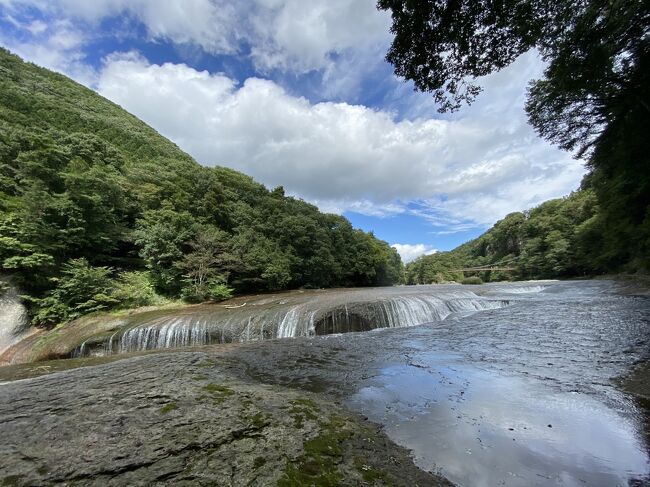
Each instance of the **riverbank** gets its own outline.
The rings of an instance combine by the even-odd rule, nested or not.
[[[344,409],[340,403],[309,392],[242,379],[238,363],[217,350],[211,351],[157,353],[125,358],[116,362],[84,367],[0,385],[0,431],[3,459],[0,469],[0,485],[153,485],[278,485],[282,486],[345,485],[445,486],[451,483],[416,468],[407,450],[390,441],[378,426]]]
[[[650,416],[650,360],[646,360],[635,367],[630,373],[619,380],[620,385],[629,393],[640,399],[648,410]]]
[[[628,274],[623,273],[619,274],[600,276],[597,279],[613,280],[619,285],[619,293],[629,295],[646,296],[650,297],[650,275],[642,274]]]

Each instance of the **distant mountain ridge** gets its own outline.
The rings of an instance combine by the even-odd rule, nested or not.
[[[511,213],[479,237],[464,244],[451,251],[422,256],[406,266],[406,281],[411,284],[420,284],[450,281],[460,281],[469,276],[478,277],[485,281],[509,279],[532,279],[582,276],[598,274],[612,270],[607,265],[607,256],[600,253],[604,236],[600,211],[595,193],[590,187],[588,178],[583,184],[584,188],[566,197],[547,201],[529,211]],[[483,267],[489,270],[464,271],[459,269],[470,269]],[[497,270],[488,269],[495,266]]]

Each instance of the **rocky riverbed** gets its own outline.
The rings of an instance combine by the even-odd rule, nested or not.
[[[225,485],[441,485],[448,481],[469,486],[645,485],[650,482],[646,403],[641,399],[648,384],[643,365],[650,355],[650,301],[647,297],[618,294],[616,284],[608,281],[546,283],[524,293],[488,285],[476,291],[490,299],[508,301],[508,306],[448,316],[446,320],[414,327],[377,329],[365,332],[159,350],[0,367],[0,433],[4,461],[0,470],[6,481],[19,485],[70,483],[103,485],[209,483]]]
[[[241,379],[241,362],[218,350],[211,351],[162,353],[128,358],[110,363],[80,368],[0,385],[0,485],[288,485],[448,485],[445,481],[415,467],[407,451],[390,441],[377,426],[344,409],[339,403],[305,391]]]

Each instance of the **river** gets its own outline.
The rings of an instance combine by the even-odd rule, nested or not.
[[[230,373],[243,380],[317,393],[380,424],[394,442],[411,450],[417,465],[463,486],[633,486],[650,484],[650,469],[645,410],[618,386],[617,380],[650,355],[650,298],[619,294],[613,281],[572,281],[478,286],[471,290],[485,299],[502,305],[452,311],[434,322],[418,326],[381,328],[366,331],[253,342],[231,347],[226,353]],[[23,396],[31,380],[4,384],[5,398]],[[89,368],[119,374],[119,362]],[[444,286],[427,288],[426,293],[449,292]],[[172,357],[190,353],[191,349],[163,354]],[[150,354],[138,360],[154,360],[162,354]],[[46,388],[49,375],[38,378]],[[79,369],[57,375],[86,373]],[[200,349],[217,350],[222,344]]]
[[[650,353],[650,299],[616,294],[613,282],[604,281],[553,282],[527,293],[499,293],[499,287],[491,288],[496,297],[510,300],[510,306],[449,319],[430,325],[325,338],[322,346],[314,341],[299,344],[278,343],[264,357],[264,365],[251,353],[247,357],[252,370],[257,370],[266,381],[320,387],[326,384],[329,392],[343,388],[348,406],[385,425],[390,438],[411,449],[420,468],[437,471],[460,486],[511,486],[646,485],[650,480],[647,438],[643,426],[643,410],[613,382]]]

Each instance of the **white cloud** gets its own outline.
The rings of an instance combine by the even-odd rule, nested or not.
[[[26,59],[64,73],[92,87],[146,121],[206,165],[222,164],[241,170],[270,186],[283,185],[289,193],[308,199],[326,211],[341,212],[347,210],[380,217],[410,212],[431,222],[433,234],[487,226],[511,211],[524,209],[574,190],[585,171],[581,164],[539,139],[527,123],[523,109],[526,81],[540,75],[543,65],[534,53],[523,56],[510,67],[482,80],[486,88],[475,105],[452,115],[432,117],[437,111],[429,95],[412,92],[410,86],[392,78],[387,82],[382,58],[390,38],[388,16],[375,10],[375,0],[345,0],[310,2],[295,0],[250,0],[225,4],[219,0],[190,0],[183,2],[144,0],[57,0],[1,0],[3,18],[30,35],[17,40],[0,33],[0,42]],[[322,98],[348,100],[340,103],[314,103],[286,92],[277,82],[253,77],[241,82],[224,74],[201,72],[182,64],[153,65],[136,53],[109,54],[98,73],[85,62],[84,46],[101,34],[100,20],[122,13],[126,27],[134,20],[143,22],[150,40],[168,40],[185,52],[200,51],[244,55],[241,46],[261,70],[297,72],[320,69],[323,75]],[[352,103],[370,78],[395,88],[385,96],[383,111]],[[31,5],[50,15],[46,23],[25,13],[24,7]]]
[[[365,199],[360,200],[348,199],[341,199],[337,200],[327,199],[322,200],[314,199],[310,199],[311,202],[319,207],[323,211],[329,213],[335,213],[339,214],[345,211],[350,211],[374,217],[383,218],[392,216],[403,213],[407,211],[405,204],[399,201],[395,201],[386,203],[379,203]]]
[[[432,246],[424,244],[394,244],[390,245],[397,250],[401,257],[403,262],[406,263],[410,262],[423,255],[428,255],[438,252]]]
[[[353,50],[357,52],[371,49],[378,44],[384,45],[389,38],[390,18],[387,13],[377,11],[375,0],[327,0],[318,2],[299,0],[255,0],[256,7],[251,18],[253,36],[249,39],[253,47],[251,56],[258,67],[270,69],[274,68],[291,69],[302,72],[334,65],[329,57],[333,54],[341,54]]]
[[[203,164],[230,166],[251,175],[269,186],[283,185],[289,192],[318,203],[321,208],[354,211],[382,216],[403,212],[415,212],[448,229],[450,225],[489,224],[511,211],[520,210],[574,189],[584,171],[581,164],[537,138],[525,121],[522,108],[507,108],[501,113],[488,111],[446,120],[434,119],[396,120],[391,113],[345,103],[311,103],[305,98],[291,96],[273,81],[250,77],[241,85],[224,75],[197,71],[183,64],[152,65],[135,53],[109,56],[98,82],[99,92],[137,115],[192,154]],[[405,203],[416,200],[419,205],[417,210],[408,209]]]
[[[32,35],[37,35],[42,33],[46,31],[47,29],[47,25],[44,21],[36,20],[31,22],[26,26],[27,30],[29,30]]]
[[[350,51],[359,52],[368,49],[375,49],[378,44],[385,46],[389,37],[390,18],[387,13],[377,11],[374,0],[326,0],[306,2],[302,0],[241,0],[233,3],[223,0],[91,0],[2,0],[2,4],[15,13],[28,6],[34,7],[56,19],[74,20],[96,25],[105,18],[125,15],[144,24],[150,40],[167,40],[177,44],[192,44],[211,54],[233,54],[248,55],[259,70],[281,69],[299,73],[329,68],[334,65],[332,56],[348,55]]]
[[[2,0],[6,7],[12,12],[21,13],[28,7],[35,8],[52,19],[87,23],[94,27],[105,18],[124,14],[143,23],[151,40],[163,39],[178,43],[194,43],[209,52],[230,53],[237,51],[237,22],[236,9],[230,3],[205,0],[161,1],[157,0],[31,0]]]
[[[5,15],[4,19],[10,22],[16,27],[30,33],[31,37],[27,40],[18,40],[10,37],[0,31],[0,43],[5,47],[25,59],[52,70],[64,73],[78,81],[89,86],[93,85],[96,77],[95,70],[85,62],[85,55],[82,48],[86,40],[86,35],[74,25],[71,21],[63,19],[53,21],[47,24],[39,20],[27,21],[20,21],[9,15]]]

